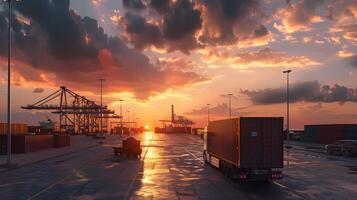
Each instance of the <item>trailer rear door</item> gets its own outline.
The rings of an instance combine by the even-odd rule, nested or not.
[[[240,120],[240,168],[279,168],[283,167],[283,118],[252,118],[250,117],[246,118],[242,117]]]

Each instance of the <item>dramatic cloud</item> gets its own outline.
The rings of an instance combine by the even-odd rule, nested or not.
[[[156,11],[159,13],[163,13],[167,12],[170,8],[170,0],[151,0],[150,3],[150,7],[151,7]]]
[[[276,18],[281,19],[281,25],[275,24],[275,28],[282,32],[290,33],[298,31],[306,31],[310,30],[311,24],[322,21],[322,19],[317,12],[317,8],[323,4],[325,0],[299,0],[298,2],[293,4],[289,1],[287,1],[287,7],[279,9],[276,14]]]
[[[291,85],[290,95],[290,101],[293,102],[305,101],[306,102],[323,102],[327,103],[336,102],[340,103],[351,102],[357,102],[357,89],[349,88],[336,84],[333,86],[324,85],[322,86],[316,81],[310,81]],[[254,104],[271,104],[282,103],[286,102],[286,88],[282,87],[281,88],[267,89],[255,91],[244,90],[240,92],[247,95]]]
[[[330,33],[331,32],[343,33],[342,34],[344,38],[344,39],[354,41],[352,42],[357,42],[357,23],[353,23],[351,24],[339,25],[330,29]]]
[[[125,38],[130,42],[137,48],[139,49],[143,49],[152,45],[156,46],[157,47],[162,47],[164,41],[163,38],[160,28],[155,24],[153,24],[146,22],[145,18],[141,17],[141,16],[130,13],[127,13],[124,18],[125,22]]]
[[[338,51],[337,54],[338,56],[342,58],[346,58],[354,56],[354,53],[351,52],[343,49],[343,50]]]
[[[141,10],[145,8],[145,6],[143,2],[141,1],[143,0],[123,0],[123,6],[127,8],[137,10]]]
[[[162,67],[166,69],[181,70],[187,71],[185,70],[191,70],[194,68],[195,64],[193,61],[186,59],[175,57],[172,57],[168,58],[159,58],[157,62],[158,62],[157,65]]]
[[[43,93],[44,91],[44,89],[42,88],[35,88],[33,91],[33,93]]]
[[[357,4],[355,0],[340,0],[338,1],[330,1],[328,6],[327,7],[327,18],[334,21],[341,23],[350,21],[352,18],[352,20],[357,17]]]
[[[125,31],[125,36],[136,48],[141,49],[152,46],[170,51],[177,50],[187,53],[198,46],[196,36],[196,32],[199,31],[202,25],[201,14],[200,10],[194,8],[194,4],[188,0],[180,0],[176,1],[151,1],[150,6],[159,13],[161,19],[154,22],[151,22],[143,17],[130,13],[125,15],[123,24]]]
[[[193,49],[209,45],[238,45],[238,47],[248,47],[265,45],[273,40],[273,36],[266,27],[262,24],[266,17],[262,10],[258,0],[201,0],[197,1],[181,0],[169,1],[171,0],[152,0],[148,2],[148,8],[156,13],[154,17],[151,15],[146,16],[147,19],[141,18],[126,17],[125,21],[122,25],[126,31],[125,35],[134,46],[140,49],[152,46],[169,51],[179,50],[187,54]],[[133,25],[134,23],[137,30],[141,30],[140,32],[136,31],[128,32],[128,27]],[[155,37],[154,41],[147,39]]]
[[[261,22],[265,15],[262,11],[260,4],[258,0],[201,0],[202,13],[204,21],[203,22],[203,29],[199,40],[203,43],[218,44],[230,44],[247,40],[252,40],[266,37],[269,33],[265,26],[262,25]]]
[[[83,90],[95,90],[98,84],[95,80],[99,78],[106,78],[106,92],[132,92],[139,98],[145,99],[152,95],[156,95],[169,89],[181,87],[205,80],[196,73],[169,69],[162,69],[151,64],[149,58],[139,51],[128,48],[124,42],[117,37],[108,37],[94,19],[87,17],[82,17],[69,8],[69,0],[35,0],[33,1],[25,1],[20,4],[15,4],[15,9],[18,13],[12,24],[14,43],[14,55],[17,65],[26,65],[28,69],[20,68],[15,68],[27,81],[40,80],[47,83],[47,80],[51,80],[57,85],[65,85]],[[5,56],[6,32],[7,24],[4,15],[7,13],[0,13],[0,55]],[[33,76],[26,76],[27,72],[31,72]],[[134,24],[131,30],[136,31]]]
[[[178,48],[183,50],[188,49],[192,49],[196,47],[196,43],[195,34],[201,27],[202,20],[200,16],[201,12],[198,10],[193,8],[193,4],[186,0],[179,0],[173,4],[168,13],[164,16],[163,27],[163,32],[166,39],[174,43]]]
[[[305,56],[291,56],[284,52],[273,51],[271,48],[266,48],[258,51],[251,51],[239,53],[232,55],[228,53],[220,53],[215,51],[213,52],[205,52],[206,54],[204,58],[204,62],[211,63],[218,63],[222,62],[228,64],[234,68],[242,69],[263,67],[264,68],[271,67],[269,68],[276,67],[283,67],[287,66],[294,67],[303,67],[315,65],[321,64]]]
[[[220,103],[222,104],[218,104],[215,106],[209,106],[211,107],[206,106],[199,109],[195,109],[189,112],[186,112],[185,115],[207,115],[208,113],[208,108],[211,115],[229,115],[229,106],[225,103]],[[247,111],[241,111],[246,109],[249,107],[237,107],[239,108],[232,107],[231,110],[233,116],[242,115],[246,115],[250,113]]]

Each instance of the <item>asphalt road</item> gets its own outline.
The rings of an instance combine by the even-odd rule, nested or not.
[[[204,164],[202,158],[202,141],[199,137],[191,135],[169,135],[146,133],[136,137],[141,138],[143,149],[142,159],[127,159],[115,157],[112,152],[111,146],[120,143],[119,137],[111,137],[105,140],[103,145],[52,159],[39,163],[1,173],[0,180],[0,199],[128,199],[234,199],[357,199],[357,163],[352,161],[342,161],[337,158],[301,149],[292,149],[289,154],[289,168],[284,169],[284,179],[278,182],[260,183],[241,183],[225,179],[218,170],[213,167]]]

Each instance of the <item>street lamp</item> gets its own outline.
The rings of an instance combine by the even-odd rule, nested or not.
[[[7,125],[6,129],[7,133],[7,165],[10,166],[11,164],[11,20],[12,2],[13,0],[3,0],[3,2],[7,2],[8,4],[8,87],[7,106]],[[21,2],[23,0],[14,0],[17,2]]]
[[[123,99],[119,99],[120,105],[120,116],[121,116],[120,120],[120,124],[122,135],[123,133],[123,118],[122,107],[122,103],[124,100]]]
[[[127,112],[128,114],[127,118],[128,122],[128,128],[130,128],[130,120],[129,122],[130,118],[130,111],[128,110]]]
[[[123,99],[119,99],[120,105],[120,111],[121,121],[121,125],[123,121],[122,105],[123,100],[124,101]]]
[[[212,104],[207,104],[207,110],[208,124],[210,121],[210,105]]]
[[[100,116],[100,125],[101,135],[103,132],[103,82],[106,80],[102,78],[97,80],[101,81],[100,82],[101,92],[101,101]]]
[[[234,94],[227,94],[229,98],[229,118],[230,120],[232,116],[231,111],[231,99],[233,95]]]
[[[289,81],[289,74],[293,71],[291,70],[286,70],[282,72],[286,74],[287,74],[287,126],[286,130],[287,140],[287,166],[289,169],[289,148],[290,148],[289,144],[289,140],[290,124],[290,98]]]

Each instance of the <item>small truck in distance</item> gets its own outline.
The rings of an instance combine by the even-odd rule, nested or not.
[[[283,168],[283,117],[274,118],[270,117],[239,117],[241,118],[228,119],[209,122],[204,138],[204,150],[203,155],[205,162],[219,169],[226,177],[243,181],[262,181],[273,180],[282,178],[281,168]]]

